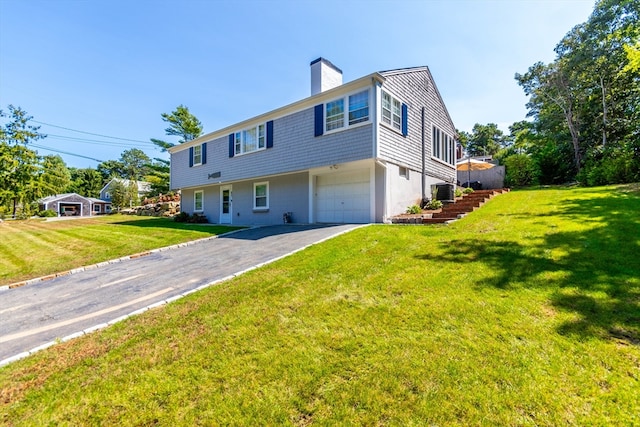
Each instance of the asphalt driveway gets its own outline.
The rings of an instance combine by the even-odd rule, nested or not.
[[[197,290],[228,279],[243,272],[285,256],[308,246],[354,229],[358,225],[279,225],[242,230],[209,240],[197,242],[191,245],[153,253],[147,256],[123,261],[33,284],[0,292],[0,366],[61,341],[72,339],[146,310],[172,301]]]

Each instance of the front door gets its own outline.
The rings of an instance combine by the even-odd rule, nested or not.
[[[220,195],[221,199],[220,224],[232,224],[232,186],[222,186]]]

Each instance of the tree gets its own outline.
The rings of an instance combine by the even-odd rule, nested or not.
[[[166,194],[170,191],[169,184],[170,173],[169,168],[169,161],[157,158],[154,158],[152,163],[147,165],[149,171],[147,176],[145,176],[145,181],[149,182],[151,187],[150,195]]]
[[[28,123],[33,118],[19,107],[8,105],[9,115],[0,110],[0,118],[9,116],[9,120],[0,130],[0,206],[3,210],[12,205],[12,216],[16,217],[17,208],[19,204],[23,206],[23,210],[28,210],[27,206],[37,199],[39,192],[37,178],[37,173],[39,169],[39,159],[36,152],[28,148],[27,144],[47,136],[38,132],[40,126],[33,126]]]
[[[119,161],[123,166],[122,170],[123,174],[122,177],[130,180],[137,181],[147,174],[148,170],[148,163],[150,162],[150,158],[140,149],[133,148],[129,150],[125,150],[122,154]]]
[[[71,182],[66,191],[69,192],[74,192],[85,197],[92,197],[96,198],[100,196],[100,191],[104,185],[102,176],[96,169],[90,168],[77,169],[73,168],[70,170],[71,176]]]
[[[161,114],[162,120],[170,124],[165,130],[165,134],[169,136],[177,136],[180,138],[177,143],[181,144],[197,138],[203,134],[203,128],[201,122],[192,114],[189,111],[188,107],[180,105],[175,110],[169,114],[165,113]],[[151,141],[157,146],[161,148],[163,152],[175,145],[175,144],[161,140],[152,138]]]
[[[493,123],[486,124],[488,125],[475,124],[471,134],[468,138],[467,145],[467,152],[470,156],[495,155],[502,146],[506,143],[506,139],[502,131],[498,129],[497,124]]]
[[[125,165],[121,161],[115,160],[108,160],[101,163],[97,166],[97,171],[102,177],[102,181],[103,185],[107,184],[110,179],[114,177],[122,177],[126,175],[125,169]]]
[[[41,169],[39,174],[39,178],[41,190],[41,196],[45,196],[63,193],[71,182],[71,174],[61,156],[57,155],[47,155],[42,158],[41,163]]]
[[[537,145],[549,160],[555,155],[563,155],[569,143],[573,153],[573,172],[583,182],[594,182],[602,180],[586,179],[589,175],[605,177],[640,176],[640,143],[637,136],[640,132],[640,70],[634,63],[640,35],[640,3],[636,0],[598,0],[588,21],[572,28],[555,48],[556,58],[551,64],[535,63],[524,75],[516,74],[515,78],[529,97],[528,116],[533,118],[537,132],[544,144]],[[609,169],[624,165],[625,173],[612,173]],[[596,172],[606,160],[608,173]],[[548,144],[556,144],[554,149]]]

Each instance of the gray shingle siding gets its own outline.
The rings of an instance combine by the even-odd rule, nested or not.
[[[372,157],[372,134],[371,123],[322,136],[314,137],[314,112],[312,107],[299,112],[274,120],[274,143],[272,148],[229,158],[229,136],[218,138],[207,143],[207,164],[199,166],[189,167],[189,150],[178,151],[171,155],[171,184],[173,189],[186,188],[223,182],[231,182],[250,178],[305,170],[315,167],[364,159]],[[209,179],[208,175],[215,172],[220,172],[220,177]]]
[[[456,172],[455,167],[447,165],[431,158],[432,125],[436,125],[451,136],[455,136],[455,128],[448,115],[429,72],[425,69],[385,76],[386,80],[381,89],[386,90],[402,102],[408,105],[408,136],[404,137],[398,132],[382,124],[380,125],[379,148],[379,154],[382,159],[408,167],[416,171],[421,171],[422,139],[421,109],[425,106],[425,120],[424,125],[426,157],[426,174],[441,180],[451,182],[455,181]]]
[[[308,187],[309,183],[309,173],[302,173],[276,176],[265,179],[254,179],[232,183],[232,224],[251,225],[272,224],[282,222],[283,212],[293,212],[293,221],[297,223],[309,223],[308,211],[309,199]],[[203,213],[211,223],[220,223],[220,185],[215,184],[200,188],[189,189],[182,192],[182,210],[191,214],[194,209],[194,191],[203,190]],[[253,211],[253,183],[269,182],[269,211]]]

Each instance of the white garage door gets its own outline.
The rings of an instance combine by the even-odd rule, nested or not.
[[[350,172],[318,176],[316,183],[316,221],[324,223],[370,223],[370,178],[368,170]]]

